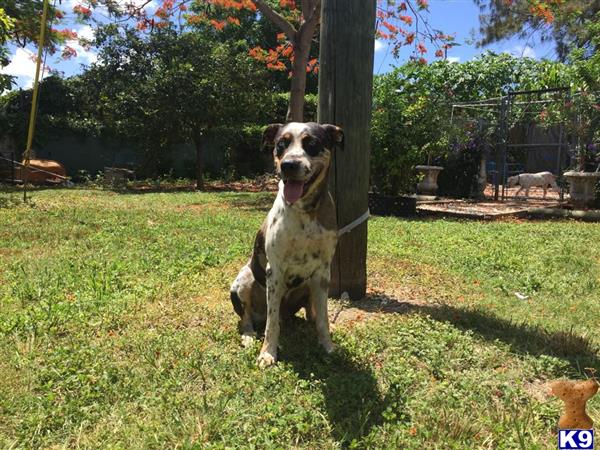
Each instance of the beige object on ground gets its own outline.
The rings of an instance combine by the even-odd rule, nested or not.
[[[60,162],[52,160],[38,159],[31,159],[27,179],[28,182],[32,184],[42,184],[48,182],[52,182],[59,183],[63,181],[66,176],[66,169]],[[16,179],[25,180],[25,174],[26,170],[23,166],[16,169]]]

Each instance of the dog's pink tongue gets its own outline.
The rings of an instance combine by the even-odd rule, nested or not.
[[[299,200],[303,193],[303,181],[298,181],[288,180],[284,185],[284,190],[283,194],[285,199],[288,203],[292,204]]]

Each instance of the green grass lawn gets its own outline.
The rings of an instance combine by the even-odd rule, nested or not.
[[[369,243],[369,299],[355,304],[329,303],[334,314],[333,337],[340,350],[328,357],[318,347],[314,330],[300,319],[283,327],[279,365],[266,371],[255,366],[259,345],[244,351],[239,344],[237,321],[227,297],[229,284],[249,255],[253,237],[272,200],[271,194],[215,193],[168,193],[126,194],[97,190],[46,190],[33,193],[34,206],[18,205],[5,192],[0,203],[0,448],[375,448],[555,448],[560,401],[547,395],[547,381],[560,377],[585,378],[585,367],[600,369],[600,225],[561,221],[487,223],[445,220],[371,219]],[[600,394],[587,408],[595,422],[600,422]],[[520,300],[515,291],[529,298]]]

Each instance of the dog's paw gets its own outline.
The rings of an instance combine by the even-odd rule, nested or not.
[[[261,369],[264,368],[274,365],[276,361],[276,357],[268,352],[261,352],[259,356],[257,361],[258,365]]]
[[[241,345],[245,348],[249,348],[253,346],[256,340],[256,333],[249,333],[247,334],[243,334],[241,337]]]

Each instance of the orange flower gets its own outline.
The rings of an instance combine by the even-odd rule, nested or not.
[[[399,30],[398,29],[397,27],[390,23],[386,21],[382,21],[382,25],[388,29],[392,34],[397,34]]]
[[[264,61],[265,59],[265,51],[259,46],[258,46],[249,50],[249,55],[253,58],[259,61]]]
[[[286,7],[293,10],[296,9],[295,0],[280,0],[279,3],[281,8],[286,8]]]
[[[405,23],[410,26],[413,22],[413,18],[411,16],[405,15],[401,15],[400,14],[399,19]]]
[[[226,23],[225,21],[220,21],[213,19],[211,19],[210,22],[211,24],[216,30],[221,31],[225,27]]]
[[[73,11],[78,14],[80,14],[86,16],[91,16],[91,9],[81,5],[77,5],[73,7]]]

